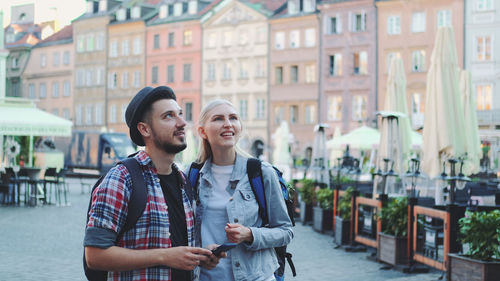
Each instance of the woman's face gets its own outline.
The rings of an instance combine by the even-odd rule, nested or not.
[[[199,133],[202,138],[207,140],[212,148],[230,148],[235,146],[241,134],[241,123],[239,117],[234,108],[226,104],[221,104],[209,111],[207,120],[203,126],[199,128]]]

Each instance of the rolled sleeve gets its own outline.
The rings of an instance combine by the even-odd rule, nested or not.
[[[84,240],[83,244],[85,248],[89,246],[98,248],[105,249],[115,245],[115,241],[117,236],[117,233],[111,230],[107,229],[99,228],[95,227],[86,228]]]

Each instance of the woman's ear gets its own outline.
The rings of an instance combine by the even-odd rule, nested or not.
[[[203,127],[198,127],[198,132],[199,136],[203,139],[207,139],[207,136],[205,132]]]

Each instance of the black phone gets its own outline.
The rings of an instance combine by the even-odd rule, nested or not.
[[[226,252],[237,246],[239,244],[233,243],[225,243],[212,250],[212,252],[215,256],[219,256],[222,252]]]

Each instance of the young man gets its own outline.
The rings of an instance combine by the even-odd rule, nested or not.
[[[129,128],[132,141],[139,146],[144,146],[145,150],[137,153],[134,157],[140,164],[147,187],[148,196],[146,208],[134,228],[126,232],[120,240],[115,243],[117,235],[124,224],[127,213],[127,205],[131,191],[131,177],[124,165],[118,165],[110,170],[92,195],[92,204],[84,240],[86,259],[89,268],[108,271],[108,280],[156,280],[191,281],[194,277],[192,270],[200,264],[207,268],[214,268],[219,260],[207,249],[194,247],[194,221],[193,208],[185,190],[191,187],[184,174],[178,170],[173,162],[176,154],[186,148],[184,128],[186,124],[174,93],[169,87],[161,86],[156,88],[147,87],[138,92],[127,107],[126,114],[126,122]]]

